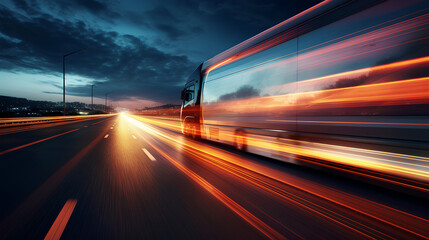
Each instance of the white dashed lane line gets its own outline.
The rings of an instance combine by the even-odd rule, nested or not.
[[[143,148],[142,147],[143,152],[148,156],[150,160],[155,161],[157,160],[153,157],[153,156],[147,149]]]

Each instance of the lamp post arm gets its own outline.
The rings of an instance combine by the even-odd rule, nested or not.
[[[83,48],[66,54],[64,55],[63,56],[63,114],[65,117],[66,113],[66,109],[65,96],[65,59],[66,57],[79,52],[87,49],[85,48]]]
[[[77,50],[64,55],[63,56],[64,58],[70,55],[77,53],[81,51],[86,50],[86,48],[82,48],[82,49]]]

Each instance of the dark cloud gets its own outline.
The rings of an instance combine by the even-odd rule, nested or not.
[[[31,1],[27,2],[26,0],[13,0],[14,5],[19,9],[30,15],[34,15],[39,13],[40,11],[40,9],[38,3],[35,1]]]
[[[116,19],[120,18],[122,16],[116,11],[115,11],[110,1],[86,0],[57,0],[53,1],[45,0],[12,0],[13,3],[17,10],[22,12],[31,17],[44,15],[47,16],[45,12],[55,13],[64,17],[73,18],[75,17],[77,13],[81,13],[84,12],[96,18],[100,18],[106,21],[111,22]]]
[[[196,22],[192,20],[191,16],[193,16],[176,9],[171,10],[163,6],[156,6],[156,7],[138,14],[133,13],[127,14],[127,18],[136,24],[145,26],[153,30],[155,30],[163,34],[170,40],[178,40],[199,33],[203,32],[202,26]]]
[[[109,32],[90,28],[83,21],[69,22],[51,16],[35,17],[28,19],[1,6],[0,11],[0,32],[8,38],[0,37],[2,45],[0,52],[0,70],[12,71],[33,72],[61,75],[62,67],[62,55],[74,50],[86,47],[87,51],[66,58],[66,69],[67,73],[104,81],[105,83],[97,87],[97,92],[115,92],[112,97],[118,99],[123,99],[129,96],[139,96],[143,99],[148,99],[163,102],[177,102],[177,95],[188,74],[196,65],[188,60],[186,56],[177,56],[168,54],[146,44],[140,39],[131,35],[120,35],[115,32]],[[88,87],[76,87],[68,86],[68,94],[79,95],[84,95],[88,93]]]
[[[241,0],[225,0],[209,1],[187,0],[191,5],[196,6],[199,12],[209,15],[215,16],[221,20],[236,20],[233,22],[240,22],[246,25],[258,25],[267,28],[272,26],[275,24],[287,19],[287,18],[319,3],[322,0],[311,0],[296,2],[298,1],[273,0],[269,1],[263,0],[251,0],[247,1]]]
[[[110,1],[85,0],[75,0],[71,1],[67,0],[58,0],[54,1],[44,1],[44,4],[49,5],[53,8],[65,14],[74,15],[76,12],[85,11],[95,16],[103,18],[106,20],[110,20],[115,19],[121,17],[121,15],[113,9],[111,5],[112,5]]]

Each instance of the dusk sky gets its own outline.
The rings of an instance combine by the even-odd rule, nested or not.
[[[77,101],[90,103],[91,89],[90,85],[95,84],[94,91],[95,103],[103,104],[106,92],[114,106],[138,108],[169,103],[180,104],[180,92],[187,78],[199,64],[219,53],[316,4],[321,1],[248,0],[204,1],[189,0],[137,1],[56,0],[56,1],[25,0],[7,1],[0,2],[0,95],[26,98],[32,100],[62,101],[62,55],[83,48],[88,49],[66,58],[66,102]]]

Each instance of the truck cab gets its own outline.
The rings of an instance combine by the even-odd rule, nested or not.
[[[180,119],[181,123],[182,133],[193,138],[200,138],[200,122],[201,110],[200,106],[201,94],[201,85],[202,80],[201,75],[201,71],[202,63],[191,75],[188,79],[183,90],[182,89],[181,96],[182,102],[181,106]]]

